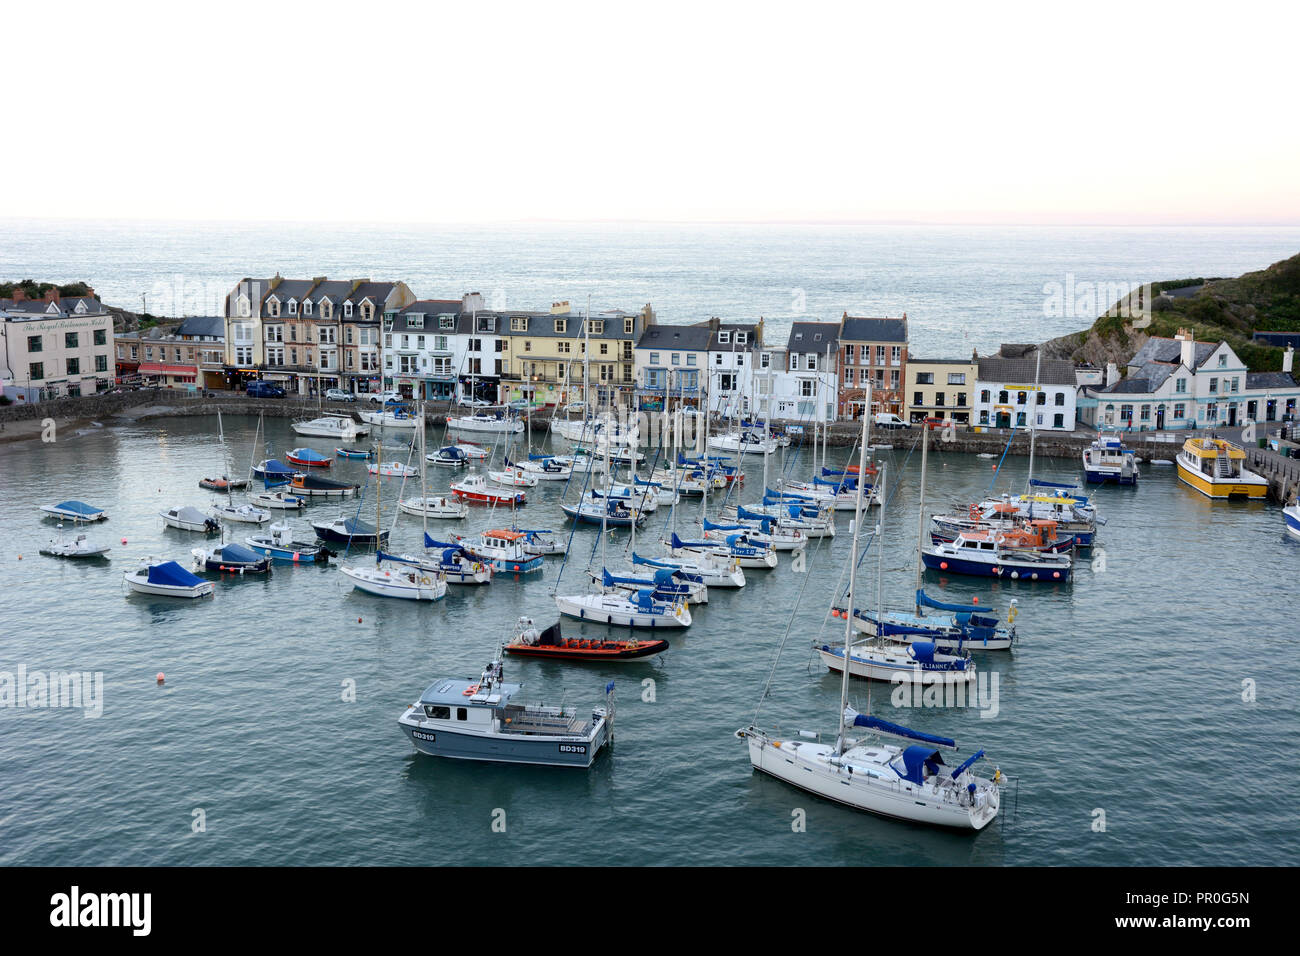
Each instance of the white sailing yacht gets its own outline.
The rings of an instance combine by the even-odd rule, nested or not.
[[[940,748],[957,749],[957,741],[895,725],[847,707],[849,668],[842,669],[838,732],[832,742],[823,741],[820,734],[803,731],[790,735],[758,728],[755,723],[736,731],[736,736],[747,742],[752,767],[806,791],[854,808],[897,819],[974,831],[981,830],[996,817],[1000,804],[1001,771],[996,769],[992,780],[975,776],[971,768],[985,753],[981,750],[950,770],[940,752]],[[863,508],[860,482],[854,525],[854,540],[849,559],[849,607],[855,594],[857,554]],[[851,617],[846,615],[844,644],[850,646],[853,632]],[[866,468],[865,415],[860,459],[860,472]],[[850,732],[866,732],[862,737],[849,737]]]

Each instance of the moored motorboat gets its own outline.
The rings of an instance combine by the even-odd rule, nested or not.
[[[369,433],[369,426],[359,425],[348,414],[325,414],[319,418],[291,423],[291,428],[297,434],[306,437],[323,437],[346,441],[350,441]]]
[[[1206,496],[1215,499],[1227,499],[1237,497],[1252,499],[1267,497],[1269,484],[1267,478],[1244,468],[1245,453],[1239,446],[1215,437],[1195,437],[1187,439],[1176,459],[1179,479]]]
[[[269,526],[268,533],[249,536],[244,539],[248,547],[278,563],[296,564],[327,563],[330,557],[336,556],[336,552],[312,542],[294,540],[292,527],[286,522],[277,522]]]
[[[41,506],[40,510],[48,516],[75,522],[89,522],[107,520],[107,516],[103,510],[77,500],[67,500],[54,505]]]
[[[521,703],[516,700],[523,685],[504,683],[502,658],[492,660],[477,680],[438,678],[398,718],[399,725],[417,751],[428,755],[459,759],[590,768],[600,750],[612,739],[612,726],[615,715],[613,680],[605,684],[605,703],[581,714],[570,708]]]
[[[613,662],[643,660],[661,654],[669,649],[668,641],[661,639],[564,638],[560,620],[540,632],[531,618],[521,617],[518,623],[519,632],[514,641],[504,647],[505,652],[516,656],[582,662]]]
[[[384,477],[411,477],[419,474],[419,470],[415,467],[398,462],[384,462],[380,464],[371,463],[367,467],[368,472],[373,475],[377,474]]]
[[[463,467],[467,465],[470,459],[465,450],[459,446],[451,445],[440,448],[432,454],[426,455],[426,461],[433,464],[454,467]]]
[[[284,511],[291,510],[300,510],[306,502],[307,498],[280,491],[267,491],[248,495],[250,503],[257,507]]]
[[[387,542],[389,531],[378,531],[374,526],[355,518],[340,517],[333,520],[322,520],[311,523],[321,541],[344,543],[352,547],[381,545]]]
[[[1004,546],[999,535],[990,532],[977,531],[960,534],[954,541],[922,546],[921,557],[926,567],[933,570],[962,574],[1051,583],[1069,583],[1072,579],[1072,561],[1068,555],[1010,549]]]
[[[220,529],[220,524],[218,520],[191,506],[181,506],[159,513],[167,526],[182,530],[207,534],[217,533]]]
[[[68,558],[87,558],[106,557],[111,550],[109,545],[89,539],[87,535],[83,533],[78,534],[70,540],[62,534],[63,527],[61,523],[59,527],[60,533],[59,537],[51,539],[39,548],[39,553],[50,556]]]
[[[370,460],[373,456],[373,452],[368,449],[361,449],[342,447],[335,447],[335,455],[340,458],[356,460]]]
[[[529,574],[542,571],[544,563],[542,556],[528,554],[524,549],[525,537],[522,533],[506,529],[490,529],[472,537],[453,536],[457,544],[480,561],[489,564],[499,573],[516,574]]]
[[[1085,480],[1089,483],[1114,483],[1122,485],[1137,485],[1140,476],[1135,457],[1135,451],[1126,447],[1120,438],[1100,435],[1082,452],[1082,461],[1085,473]]]
[[[210,549],[200,548],[192,549],[196,569],[213,572],[240,574],[270,574],[272,559],[243,545],[233,542]]]
[[[442,496],[421,496],[398,501],[398,507],[404,513],[420,517],[426,517],[444,520],[455,520],[467,517],[469,513],[469,507],[459,499]]]
[[[142,594],[192,599],[212,595],[215,591],[215,584],[198,577],[174,561],[144,558],[136,569],[124,572],[124,580],[129,589]]]
[[[295,465],[302,467],[323,469],[331,467],[333,462],[332,458],[321,454],[310,448],[300,447],[285,453],[286,460]]]
[[[301,496],[314,497],[348,497],[356,493],[360,486],[354,483],[327,478],[316,474],[308,473],[295,473],[292,477],[289,486],[293,494]]]
[[[1284,526],[1288,534],[1295,538],[1300,539],[1300,503],[1293,503],[1283,509]]]
[[[219,521],[254,524],[264,524],[272,520],[269,511],[257,508],[250,504],[239,504],[228,503],[215,505],[211,515]]]
[[[461,500],[472,503],[495,505],[512,505],[520,506],[526,504],[526,492],[515,492],[507,491],[489,484],[482,474],[468,474],[459,482],[451,484],[451,491]]]

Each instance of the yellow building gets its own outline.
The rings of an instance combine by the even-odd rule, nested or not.
[[[558,302],[546,313],[501,313],[499,320],[500,334],[509,337],[509,358],[503,378],[509,400],[529,399],[538,404],[560,406],[583,399],[584,359],[587,363],[592,402],[625,404],[619,397],[633,388],[633,343],[654,314],[648,306],[635,314],[617,310],[593,313],[589,319],[581,312],[572,311],[568,302]]]
[[[906,367],[905,406],[905,420],[911,423],[930,418],[966,425],[971,423],[975,397],[978,366],[974,360],[921,359],[909,357]]]

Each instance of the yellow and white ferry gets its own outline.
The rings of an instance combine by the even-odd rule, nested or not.
[[[1221,439],[1206,437],[1188,438],[1176,460],[1179,479],[1211,498],[1228,498],[1238,496],[1253,498],[1264,498],[1268,490],[1267,479],[1243,467],[1245,452],[1238,446]]]

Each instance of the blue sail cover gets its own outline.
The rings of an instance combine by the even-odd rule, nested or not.
[[[966,605],[942,602],[931,598],[921,589],[917,589],[916,594],[916,603],[921,606],[941,610],[969,613],[988,612],[990,609],[974,605]]]
[[[653,594],[652,589],[643,589],[636,591],[634,602],[642,612],[654,610]]]
[[[910,652],[912,657],[921,664],[927,664],[934,663],[934,657],[936,648],[934,642],[920,641],[915,641],[910,644]]]
[[[899,737],[931,743],[939,746],[956,747],[954,739],[924,733],[871,716],[854,712],[853,726],[863,727],[873,729]]]
[[[183,587],[192,587],[203,582],[201,579],[173,561],[163,563],[151,566],[148,571],[147,580],[149,584]]]
[[[445,446],[437,450],[436,457],[444,461],[448,460],[459,461],[468,459],[465,451],[455,446]]]
[[[775,491],[769,488],[764,488],[764,496],[793,501],[812,501],[812,497],[807,495],[786,491]]]
[[[955,780],[985,754],[984,750],[980,749],[951,772],[951,776]]]
[[[911,745],[904,750],[902,756],[906,771],[899,771],[895,768],[895,772],[904,779],[914,784],[920,785],[924,783],[923,769],[927,769],[933,774],[937,774],[944,762],[940,753],[932,748],[919,745]]]

